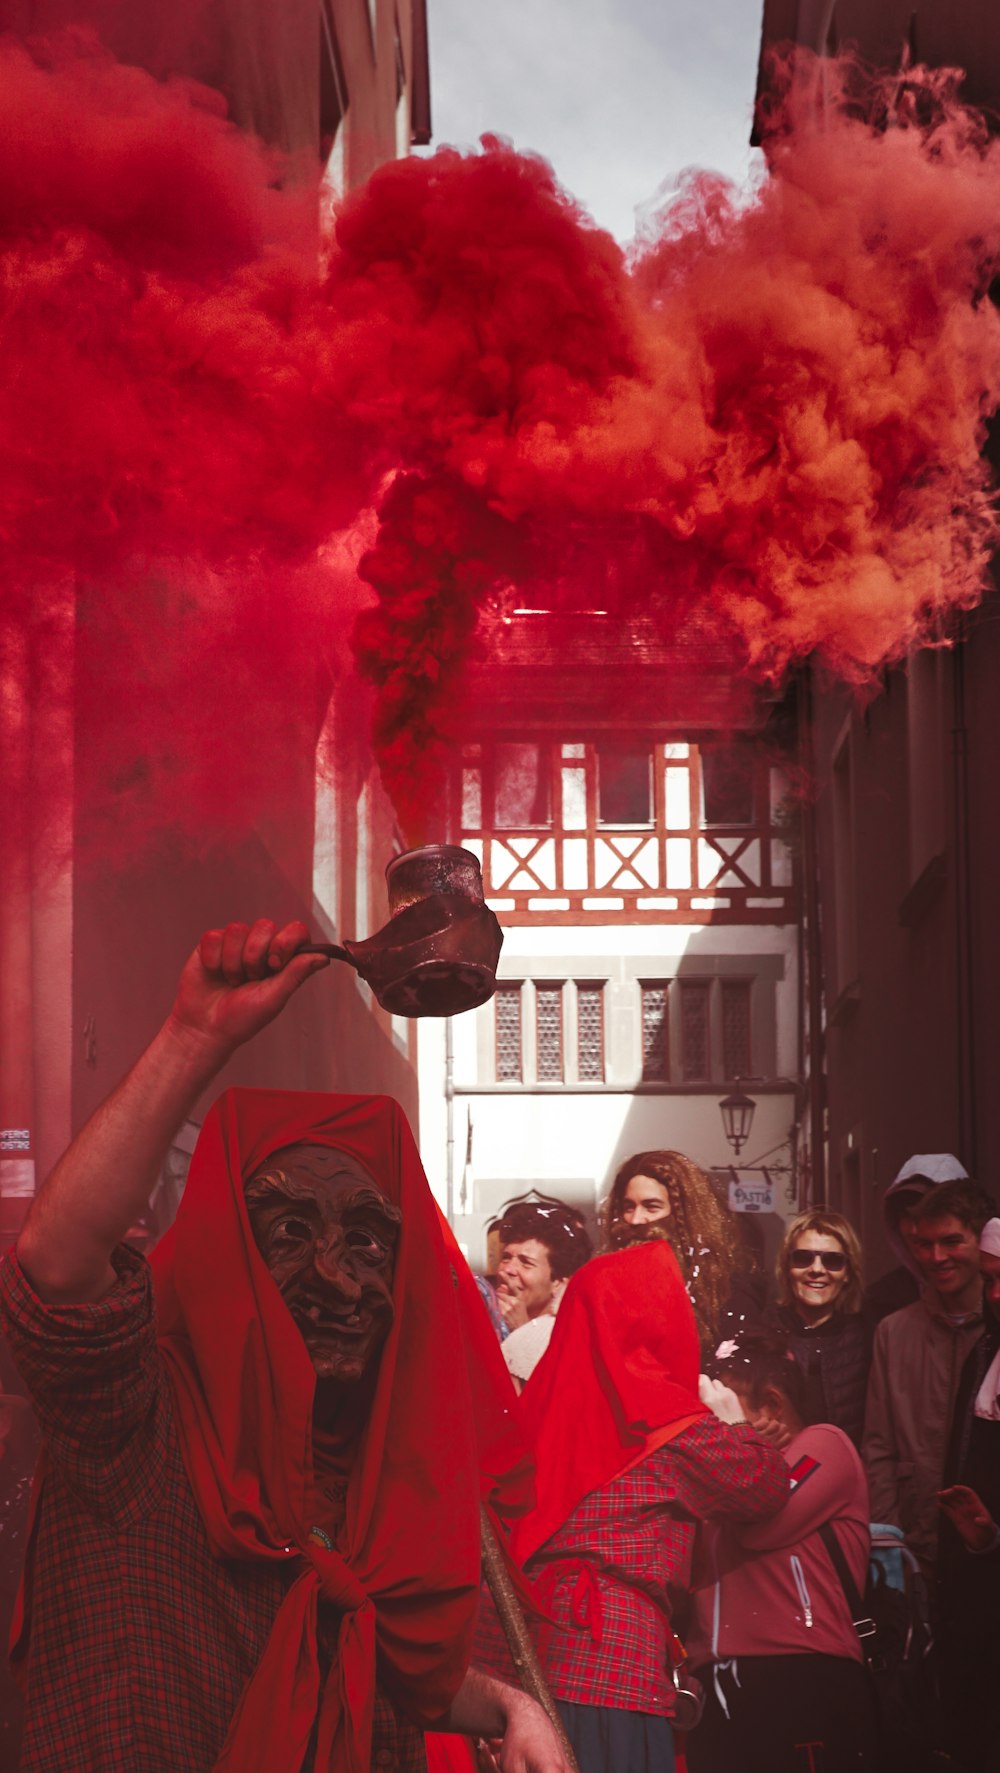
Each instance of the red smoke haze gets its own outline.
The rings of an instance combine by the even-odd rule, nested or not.
[[[376,735],[385,781],[409,830],[421,828],[482,611],[516,584],[518,600],[563,609],[589,605],[653,616],[668,636],[692,610],[734,639],[749,672],[773,679],[806,654],[859,681],[981,594],[996,523],[980,455],[985,417],[1000,400],[1000,322],[985,293],[1000,254],[1000,148],[955,100],[947,77],[915,74],[875,99],[876,127],[846,106],[815,123],[813,63],[787,70],[771,124],[769,176],[745,207],[712,175],[688,180],[629,259],[568,200],[545,165],[499,144],[390,164],[344,206],[325,270],[308,226],[315,192],[280,188],[273,159],[229,126],[203,90],[162,84],[75,41],[31,53],[9,42],[0,61],[8,115],[0,146],[0,226],[8,390],[0,410],[7,645],[23,643],[44,586],[83,583],[107,655],[106,687],[78,711],[98,757],[116,758],[93,788],[112,807],[126,774],[145,783],[145,818],[198,829],[251,818],[263,787],[247,760],[255,697],[314,726],[319,676],[343,651],[344,619],[364,602],[357,650],[377,688]],[[382,526],[356,584],[349,552],[375,511]],[[338,571],[316,554],[345,531]]]

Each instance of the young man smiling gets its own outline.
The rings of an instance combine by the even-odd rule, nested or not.
[[[877,1329],[867,1398],[863,1455],[869,1478],[872,1518],[901,1526],[910,1546],[930,1574],[934,1562],[938,1529],[938,1502],[955,1399],[963,1363],[984,1330],[978,1239],[994,1208],[990,1197],[973,1181],[960,1181],[940,1186],[917,1207],[909,1245],[922,1277],[921,1299],[884,1319]]]

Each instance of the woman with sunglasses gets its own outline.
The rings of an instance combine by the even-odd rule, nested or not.
[[[789,1223],[777,1261],[778,1303],[773,1319],[800,1367],[805,1382],[804,1401],[806,1423],[829,1422],[841,1428],[857,1446],[863,1430],[865,1398],[871,1355],[871,1328],[862,1310],[862,1255],[857,1235],[848,1221],[836,1212],[816,1209],[799,1215]]]

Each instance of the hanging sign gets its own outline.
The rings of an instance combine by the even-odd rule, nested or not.
[[[767,1173],[730,1171],[728,1198],[730,1210],[743,1213],[769,1213],[775,1211],[774,1186],[772,1179]]]

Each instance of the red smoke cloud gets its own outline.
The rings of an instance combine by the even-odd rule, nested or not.
[[[7,44],[1,62],[8,122],[0,142],[0,229],[8,390],[0,410],[0,518],[12,561],[5,592],[7,643],[22,643],[42,586],[81,583],[120,693],[94,692],[79,713],[103,758],[106,805],[141,782],[149,820],[249,819],[262,788],[251,765],[251,738],[286,708],[315,724],[317,670],[341,649],[344,617],[365,601],[356,647],[376,690],[376,739],[384,777],[407,829],[420,830],[447,752],[465,662],[489,641],[481,616],[515,584],[519,601],[565,610],[588,605],[653,618],[668,637],[692,613],[735,643],[747,671],[774,679],[808,653],[860,680],[980,595],[997,527],[980,454],[985,416],[1000,400],[1000,322],[985,292],[1000,255],[1000,149],[954,98],[954,81],[921,73],[868,96],[870,123],[846,103],[816,123],[813,63],[803,59],[778,77],[766,182],[745,206],[715,177],[689,179],[628,259],[560,190],[547,166],[498,144],[388,165],[345,205],[324,271],[310,227],[315,191],[290,184],[265,151],[231,128],[202,89],[159,83],[78,43],[38,51]],[[332,536],[361,534],[377,511],[380,534],[361,565],[368,592],[316,553]]]
[[[517,579],[522,602],[572,608],[574,599],[629,613],[653,611],[667,636],[694,607],[737,640],[747,671],[773,679],[809,653],[852,681],[862,680],[981,593],[997,523],[979,450],[1000,390],[1000,321],[985,293],[1000,249],[1000,148],[954,99],[954,77],[914,75],[887,114],[885,88],[870,93],[874,126],[847,107],[816,120],[814,64],[807,60],[780,73],[766,181],[745,207],[718,178],[690,178],[628,262],[577,214],[545,168],[495,145],[480,157],[386,167],[349,210],[340,234],[348,269],[371,266],[370,307],[396,321],[391,361],[403,448],[424,469],[424,529],[436,488],[453,504],[447,474],[507,524],[501,553],[476,563],[467,597],[485,605],[508,576],[512,528],[523,551]],[[361,621],[362,660],[383,688],[383,765],[399,798],[413,781],[413,733],[448,713],[440,688],[459,672],[472,623],[435,623],[449,562],[430,574],[425,544],[403,545],[395,512],[370,570],[381,608]]]

